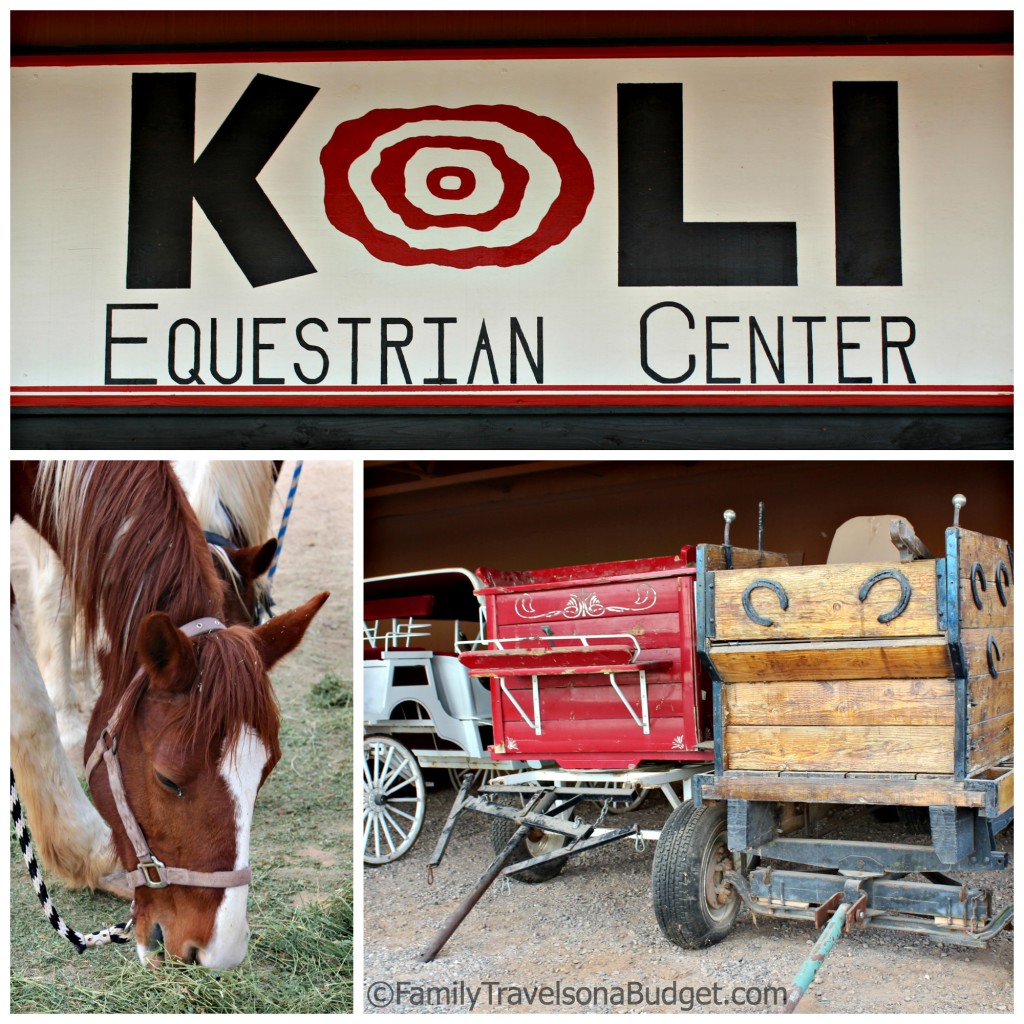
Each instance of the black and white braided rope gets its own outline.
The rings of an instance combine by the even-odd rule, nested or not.
[[[14,773],[12,768],[10,794],[11,812],[15,833],[34,888],[44,913],[52,927],[81,953],[88,949],[111,943],[127,943],[134,927],[134,918],[130,917],[127,921],[93,933],[83,934],[69,927],[52,904],[31,844],[31,836],[23,812],[17,792]]]

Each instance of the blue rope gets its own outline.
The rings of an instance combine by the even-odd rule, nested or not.
[[[268,572],[268,578],[272,580],[276,571],[296,494],[303,463],[300,459],[294,469],[291,483],[277,538],[277,549],[271,566]]]

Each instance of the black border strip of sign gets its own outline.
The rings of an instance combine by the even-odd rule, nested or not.
[[[35,408],[15,411],[11,425],[11,448],[23,450],[142,449],[162,448],[188,450],[228,447],[242,450],[429,449],[452,450],[577,449],[614,450],[750,449],[891,450],[1011,450],[1014,446],[1012,409],[927,407],[735,410],[731,408],[676,409],[550,407],[453,411],[447,409],[303,410],[251,407],[226,410],[197,407],[168,410],[144,407],[116,410],[88,407],[79,409]]]

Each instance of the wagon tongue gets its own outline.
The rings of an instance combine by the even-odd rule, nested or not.
[[[470,795],[472,776],[466,776],[430,862],[430,870],[441,861],[459,815],[466,809],[512,821],[512,833],[506,845],[497,855],[474,888],[450,914],[421,958],[423,962],[431,962],[500,873],[507,875],[547,862],[573,855],[637,833],[638,828],[636,824],[594,835],[596,825],[589,825],[568,815],[569,811],[584,799],[593,799],[596,793],[612,798],[621,791],[582,791],[575,788],[567,792],[558,788],[527,791],[527,802],[524,807],[516,808],[495,802],[485,795]],[[569,842],[556,850],[506,868],[521,843],[535,828],[567,837]]]

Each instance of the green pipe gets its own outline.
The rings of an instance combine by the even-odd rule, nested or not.
[[[823,930],[807,959],[797,972],[782,1012],[792,1013],[798,1003],[811,984],[822,965],[825,957],[833,948],[843,929],[851,904],[843,903],[838,908]]]

